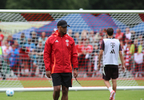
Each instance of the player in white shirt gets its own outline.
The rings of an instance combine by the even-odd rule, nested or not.
[[[119,40],[117,39],[113,39],[113,34],[114,30],[112,28],[108,28],[107,31],[108,38],[107,39],[103,39],[103,42],[102,42],[100,51],[98,59],[98,70],[100,69],[102,56],[103,56],[103,66],[104,64],[103,73],[103,77],[105,85],[106,85],[110,92],[110,100],[115,100],[116,87],[117,85],[116,81],[118,77],[118,57],[119,55],[122,63],[122,68],[124,72],[125,70],[124,59],[122,55],[122,51]],[[109,80],[111,80],[112,78],[112,88],[109,82]]]

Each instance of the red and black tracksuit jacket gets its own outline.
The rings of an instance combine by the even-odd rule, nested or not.
[[[62,37],[61,37],[59,32],[58,31],[58,30],[50,36],[47,40],[45,44],[44,55],[45,70],[47,71],[51,71],[51,73],[72,73],[72,65],[73,63],[73,68],[78,68],[78,58],[77,60],[78,55],[75,47],[75,43],[73,39],[73,38],[66,34]]]

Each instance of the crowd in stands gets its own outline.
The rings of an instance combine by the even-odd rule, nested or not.
[[[10,35],[4,39],[4,36],[0,29],[0,46],[2,49],[4,61],[0,60],[0,66],[2,66],[2,62],[6,63],[14,73],[15,76],[27,77],[28,76],[44,77],[45,69],[43,58],[43,54],[45,43],[48,37],[46,37],[46,33],[42,32],[40,37],[38,37],[36,32],[31,32],[31,38],[26,38],[25,34],[23,33],[22,32],[20,38],[14,39],[13,40],[12,35]],[[102,40],[103,39],[107,38],[106,31],[106,29],[100,29],[99,32],[90,31],[84,30],[80,33],[78,32],[74,32],[70,29],[67,34],[71,36],[74,40],[75,41],[76,47],[78,54],[78,62],[80,77],[94,77],[101,76],[102,74],[102,70],[98,71],[97,70],[97,64],[100,47]],[[143,77],[144,75],[144,62],[143,64],[144,46],[143,42],[144,35],[141,34],[137,35],[127,27],[125,30],[125,33],[121,32],[121,29],[117,29],[114,38],[119,39],[120,41],[121,46],[125,61],[125,65],[127,70],[130,74],[131,75],[135,77]],[[121,63],[119,63],[119,66],[121,66]]]
[[[14,39],[13,40],[12,35],[10,35],[4,39],[4,35],[3,38],[2,40],[1,38],[1,43],[2,41],[3,39],[3,44],[1,46],[2,51],[3,55],[3,63],[7,63],[7,64],[14,73],[15,76],[39,76],[41,75],[43,77],[45,70],[43,59],[43,52],[46,39],[47,41],[46,33],[44,32],[42,32],[41,37],[38,37],[36,32],[31,32],[31,38],[26,38],[25,34],[23,33],[22,32],[20,38]]]

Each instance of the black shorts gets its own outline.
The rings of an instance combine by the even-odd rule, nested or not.
[[[68,87],[72,87],[72,73],[53,73],[52,76],[53,86],[63,85],[64,86]]]
[[[110,80],[112,78],[113,79],[117,79],[118,78],[118,74],[119,70],[118,72],[118,66],[116,65],[105,65],[104,69],[103,70],[103,79],[106,80]]]

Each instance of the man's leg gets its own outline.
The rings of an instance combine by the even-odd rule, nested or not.
[[[117,82],[116,84],[116,79],[112,79],[113,89],[116,93]]]
[[[58,99],[60,95],[60,85],[58,86],[54,86],[53,99],[54,100],[58,100]]]
[[[115,100],[116,90],[117,84],[116,79],[112,79],[113,89],[115,92],[113,98],[113,100]]]
[[[108,80],[104,80],[104,82],[110,92],[110,100],[114,100],[114,98],[113,98],[115,94],[115,92],[112,88],[109,81]]]
[[[62,86],[62,96],[61,100],[68,100],[68,94],[69,88],[65,86]]]
[[[104,82],[106,86],[110,92],[110,94],[113,90],[110,84],[109,80],[104,80]]]
[[[104,82],[107,88],[110,88],[111,86],[109,82],[109,80],[104,80]]]

